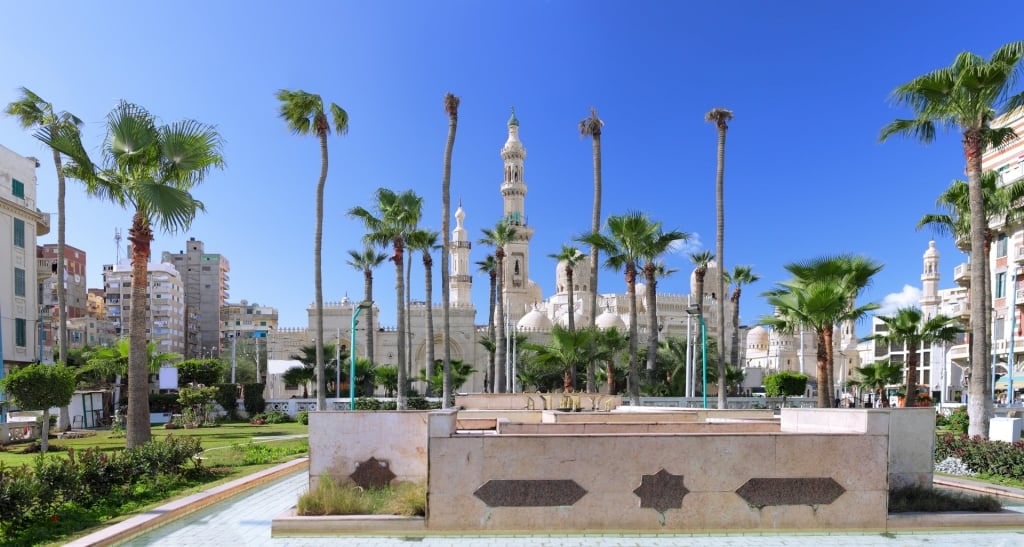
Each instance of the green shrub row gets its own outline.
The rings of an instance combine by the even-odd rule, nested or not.
[[[276,410],[268,412],[255,414],[250,417],[250,423],[259,423],[268,424],[287,423],[294,421],[287,413],[283,411]]]
[[[379,410],[383,411],[396,410],[398,404],[394,401],[383,401],[373,398],[357,398],[355,404],[355,410],[370,410],[374,411]],[[407,408],[410,410],[433,410],[440,409],[441,405],[439,401],[431,401],[422,397],[409,397],[407,401]]]
[[[938,413],[936,420],[936,426],[946,428],[955,434],[964,435],[967,433],[969,424],[969,417],[966,406],[961,406],[954,410],[948,418]]]
[[[954,435],[946,434],[938,437],[935,452],[935,460],[938,462],[950,457],[958,458],[974,472],[984,475],[998,476],[1018,480],[1024,480],[1024,441],[1018,441],[1011,444],[1000,441],[988,441],[977,436],[970,438],[965,435]]]
[[[0,537],[11,538],[31,528],[57,520],[59,514],[102,506],[113,506],[146,498],[150,495],[159,495],[178,478],[202,472],[201,463],[195,456],[202,452],[198,438],[169,436],[163,441],[155,441],[127,450],[115,452],[106,452],[93,448],[77,451],[69,450],[67,458],[39,456],[32,466],[9,467],[0,465]]]

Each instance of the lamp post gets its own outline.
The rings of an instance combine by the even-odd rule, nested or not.
[[[702,408],[707,409],[707,347],[706,324],[702,313],[702,309],[700,305],[692,305],[687,307],[686,312],[689,315],[696,315],[700,326],[701,337],[702,359]]]
[[[1011,296],[1010,312],[1011,316],[1011,327],[1009,339],[1009,349],[1007,362],[1008,374],[1007,405],[1012,408],[1014,401],[1014,380],[1015,358],[1014,354],[1015,350],[1014,343],[1016,335],[1016,288],[1017,268],[1014,267],[1011,274],[1010,288]]]
[[[362,301],[356,307],[353,312],[351,323],[350,342],[350,362],[349,393],[350,403],[349,410],[352,411],[355,409],[355,373],[356,369],[355,365],[356,359],[356,327],[358,324],[357,318],[362,310],[369,308],[373,305],[373,301]]]

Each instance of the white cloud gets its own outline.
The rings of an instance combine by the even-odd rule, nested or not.
[[[905,285],[901,292],[891,293],[885,296],[882,300],[880,309],[873,312],[878,315],[894,315],[899,308],[911,307],[918,306],[921,296],[921,289],[910,285]]]
[[[687,241],[678,240],[671,245],[669,251],[670,253],[677,254],[684,257],[688,260],[691,253],[698,252],[701,250],[702,246],[701,238],[699,233],[693,232]]]

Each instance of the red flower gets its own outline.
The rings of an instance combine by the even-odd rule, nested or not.
[[[53,515],[50,517],[50,521],[53,522],[57,522],[59,519],[57,515]]]

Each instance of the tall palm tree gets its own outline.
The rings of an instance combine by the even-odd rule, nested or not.
[[[663,232],[659,230],[647,241],[641,258],[644,262],[642,270],[644,275],[646,286],[647,327],[648,333],[646,356],[646,379],[647,383],[653,383],[654,379],[659,341],[659,329],[657,313],[657,285],[659,274],[667,271],[663,263],[659,260],[676,242],[689,240],[690,235],[680,231]]]
[[[488,327],[488,340],[491,346],[488,348],[489,360],[488,368],[485,372],[485,392],[492,392],[494,387],[495,361],[496,342],[495,337],[495,323],[497,284],[497,265],[496,260],[493,254],[488,254],[483,261],[476,262],[480,272],[488,275],[489,281]]]
[[[695,281],[694,292],[700,312],[703,315],[705,311],[704,306],[705,299],[704,294],[705,279],[708,268],[715,261],[715,255],[709,251],[705,250],[698,253],[693,253],[689,254],[691,262],[694,266],[693,276]],[[702,344],[694,344],[694,363],[701,363],[704,349]]]
[[[66,227],[66,213],[65,209],[66,183],[61,154],[58,150],[51,148],[58,183],[57,202],[57,280],[56,284],[58,313],[58,354],[61,361],[66,363],[68,354],[67,309],[66,289],[64,284]],[[19,88],[20,98],[6,106],[5,113],[16,118],[23,129],[48,127],[54,130],[57,125],[65,125],[70,134],[81,127],[83,121],[67,111],[56,111],[52,104],[46,101],[26,87]],[[59,429],[64,430],[70,427],[69,412],[66,405],[60,409]]]
[[[496,325],[495,346],[495,370],[494,377],[495,392],[502,393],[506,392],[505,379],[506,354],[505,345],[504,294],[504,268],[505,246],[516,239],[518,234],[516,228],[500,220],[493,229],[482,229],[484,236],[478,243],[490,246],[494,248],[496,278],[495,293],[495,316],[493,320]]]
[[[1015,41],[999,47],[988,60],[969,52],[958,53],[952,65],[934,70],[897,87],[892,94],[897,105],[910,107],[914,115],[913,119],[898,119],[883,128],[879,137],[883,141],[894,135],[906,136],[928,144],[935,139],[937,128],[954,128],[960,131],[965,159],[969,193],[971,262],[980,265],[984,259],[984,197],[981,184],[982,154],[988,146],[1006,142],[1016,136],[1010,127],[993,128],[989,125],[996,115],[1014,110],[1024,105],[1024,91],[1011,96],[1011,91],[1024,70],[1024,41]],[[968,405],[970,435],[987,436],[989,421],[993,414],[989,359],[990,349],[989,325],[985,318],[985,311],[991,304],[987,301],[985,305],[971,306],[971,368]],[[984,268],[971,268],[971,291],[984,293],[986,281]]]
[[[346,263],[355,269],[363,272],[364,280],[364,302],[373,302],[373,270],[389,257],[371,246],[366,246],[363,251],[348,250],[349,258]],[[366,322],[368,326],[366,330],[366,339],[367,357],[370,362],[374,362],[373,306],[366,308]]]
[[[129,400],[126,443],[129,448],[147,443],[151,438],[148,394],[149,384],[146,374],[146,313],[149,263],[154,223],[168,234],[187,229],[198,212],[205,210],[204,205],[189,192],[203,181],[212,169],[223,167],[222,138],[215,128],[192,120],[185,120],[166,125],[157,125],[154,117],[140,106],[122,101],[106,118],[107,136],[101,148],[102,164],[95,164],[85,151],[76,128],[68,124],[43,127],[36,132],[36,137],[68,158],[71,162],[64,167],[69,177],[84,181],[90,194],[113,200],[118,205],[135,209],[128,239],[131,243],[132,285],[130,317]]]
[[[915,307],[899,308],[893,316],[877,316],[886,326],[886,330],[872,335],[864,339],[903,346],[907,353],[906,393],[905,406],[909,407],[916,406],[916,393],[919,382],[917,371],[920,357],[919,352],[922,348],[928,347],[937,342],[951,342],[963,330],[954,318],[939,314],[925,321],[920,308]]]
[[[451,162],[458,122],[458,110],[460,98],[451,93],[446,93],[444,100],[444,107],[449,119],[449,126],[445,149],[442,188],[442,221],[441,228],[442,240],[441,263],[442,316],[443,374],[442,408],[448,408],[452,395],[452,379],[450,329],[450,293],[449,278],[450,274],[449,257],[451,242],[451,229],[450,225],[451,215],[450,187],[451,171]]]
[[[604,123],[598,116],[596,109],[592,107],[589,116],[579,122],[579,131],[583,137],[592,137],[592,146],[594,186],[594,196],[592,214],[591,233],[598,233],[601,228],[602,172],[602,161],[601,138]],[[590,252],[590,326],[595,324],[597,313],[599,251],[597,247],[592,245]]]
[[[759,280],[761,277],[754,273],[751,266],[734,266],[731,274],[727,272],[726,283],[734,287],[730,299],[733,304],[733,322],[734,328],[732,332],[730,362],[732,366],[742,368],[738,362],[739,358],[739,308],[740,298],[743,286],[751,284]]]
[[[854,369],[858,375],[858,379],[854,380],[851,384],[869,389],[876,394],[876,401],[880,401],[881,407],[886,408],[890,407],[888,397],[883,396],[882,390],[888,385],[896,383],[900,381],[902,374],[902,366],[895,364],[891,364],[888,360],[884,360],[860,367]]]
[[[374,195],[374,207],[376,214],[360,206],[350,209],[347,215],[362,220],[367,231],[363,241],[369,244],[384,248],[390,245],[394,251],[390,260],[394,263],[396,272],[397,346],[397,372],[398,376],[397,399],[398,410],[405,410],[407,402],[406,322],[404,301],[405,285],[403,278],[404,262],[404,254],[407,238],[417,225],[421,216],[423,199],[410,190],[398,193],[386,188],[379,188]]]
[[[564,262],[568,289],[568,329],[572,332],[576,331],[575,322],[574,271],[575,265],[584,257],[577,247],[563,244],[559,253],[549,254],[548,257],[554,259],[560,263]],[[590,363],[588,368],[587,389],[588,392],[593,391],[593,381],[592,377],[593,363]],[[576,376],[575,369],[571,369],[571,386],[575,391],[576,381]]]
[[[725,293],[726,287],[725,279],[726,271],[724,259],[724,181],[726,136],[728,128],[728,123],[733,117],[732,111],[721,108],[715,108],[705,114],[705,120],[716,124],[717,132],[716,204],[716,255],[719,266],[718,272],[721,290]],[[723,294],[717,301],[717,331],[720,337],[724,342],[725,330],[724,305],[725,299]],[[718,383],[718,409],[727,409],[727,388],[724,381]],[[724,359],[720,358],[718,362],[718,372],[721,379],[727,375]]]
[[[634,211],[623,215],[613,215],[608,218],[605,233],[592,233],[582,237],[579,241],[595,246],[606,255],[605,266],[615,271],[623,270],[627,287],[627,297],[630,305],[629,344],[629,372],[631,405],[639,405],[640,385],[638,359],[638,331],[637,324],[638,316],[635,285],[638,271],[638,262],[642,260],[653,239],[661,232],[661,223],[653,221],[644,213]]]
[[[432,267],[433,263],[432,252],[441,249],[438,245],[439,233],[427,230],[416,230],[410,236],[408,244],[409,249],[421,251],[424,269],[425,283],[426,318],[426,364],[435,363],[434,328],[432,306]],[[431,368],[427,365],[423,370]]]
[[[291,90],[281,89],[275,95],[279,102],[279,115],[294,134],[302,136],[314,135],[319,139],[321,166],[316,191],[316,212],[314,244],[314,273],[315,295],[316,337],[318,349],[316,366],[318,379],[317,407],[320,411],[326,409],[326,383],[323,346],[324,337],[323,322],[322,265],[323,198],[328,169],[328,156],[327,137],[333,131],[340,135],[345,135],[349,128],[349,120],[347,112],[335,103],[330,103],[325,111],[325,104],[320,95],[300,90]]]

